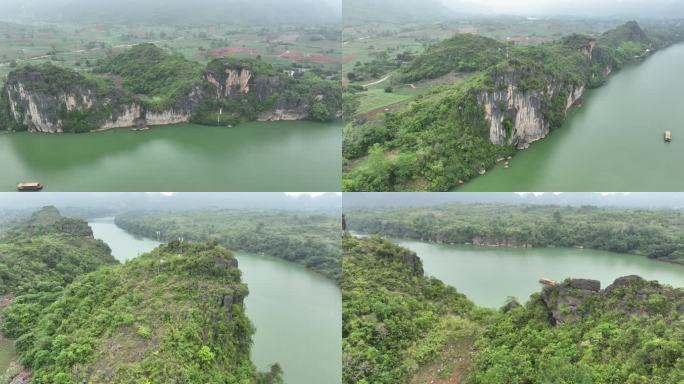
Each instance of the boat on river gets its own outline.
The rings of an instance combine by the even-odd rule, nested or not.
[[[41,183],[37,182],[23,182],[17,184],[17,190],[22,191],[38,191],[43,189],[43,185]]]
[[[542,278],[539,279],[539,283],[543,285],[550,286],[554,286],[558,285],[558,282],[554,280],[542,277]]]
[[[672,137],[671,131],[665,131],[664,136],[665,143],[666,142],[670,142]]]

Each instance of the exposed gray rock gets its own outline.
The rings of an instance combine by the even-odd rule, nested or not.
[[[591,291],[595,292],[599,292],[601,283],[597,280],[585,279],[573,279],[569,282],[569,286],[572,288]]]
[[[638,282],[639,283],[645,282],[645,280],[639,276],[635,275],[626,276],[617,278],[612,284],[607,287],[604,291],[605,294],[610,294],[616,289],[624,287]]]

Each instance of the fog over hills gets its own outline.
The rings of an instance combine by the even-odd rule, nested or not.
[[[68,212],[70,208],[79,213],[92,210],[98,215],[103,213],[112,214],[124,211],[145,210],[184,210],[214,208],[219,209],[267,209],[309,211],[325,211],[337,214],[341,209],[341,196],[335,193],[313,194],[257,193],[40,193],[30,194],[8,193],[0,193],[0,210],[31,210],[48,205],[53,205]]]
[[[481,13],[518,15],[527,16],[574,16],[587,18],[680,18],[684,17],[684,3],[680,0],[518,0],[514,1],[506,0],[442,0],[444,4],[455,10],[460,10],[465,6],[478,7]]]
[[[451,203],[485,203],[508,204],[525,204],[564,205],[577,206],[588,205],[608,207],[624,207],[658,209],[684,209],[684,193],[595,193],[591,192],[573,193],[471,193],[344,193],[344,207],[376,207],[427,206]]]
[[[586,18],[642,19],[651,18],[684,18],[684,1],[678,0],[518,0],[514,1],[508,0],[344,0],[343,5],[344,25],[351,25],[367,22],[414,22],[439,21],[474,16],[490,16],[513,15],[520,16],[557,17],[568,16]]]
[[[163,24],[186,25],[215,24],[219,23],[241,25],[296,24],[341,24],[341,0],[162,0],[0,0],[0,19],[10,21],[35,21],[118,24]]]
[[[439,20],[443,20],[453,18],[456,14],[453,9],[446,6],[439,0],[343,0],[343,14],[345,26],[373,22],[409,22]]]

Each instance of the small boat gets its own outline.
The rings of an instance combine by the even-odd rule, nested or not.
[[[538,283],[549,286],[554,286],[558,285],[558,282],[554,280],[546,278],[540,278]]]
[[[672,136],[671,131],[665,131],[664,136],[665,143],[666,142],[670,142],[672,138]]]
[[[41,183],[37,182],[25,182],[17,184],[17,190],[22,191],[38,191],[43,189],[43,185]]]

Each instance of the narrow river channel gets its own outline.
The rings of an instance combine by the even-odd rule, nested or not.
[[[250,293],[245,302],[247,314],[256,327],[252,359],[260,370],[265,370],[276,361],[283,367],[286,384],[332,384],[341,383],[341,291],[333,282],[294,263],[268,256],[236,252],[244,282],[248,285]],[[153,240],[135,237],[115,225],[113,218],[94,219],[89,223],[96,238],[101,239],[109,245],[114,256],[121,262],[156,248],[159,243]]]

